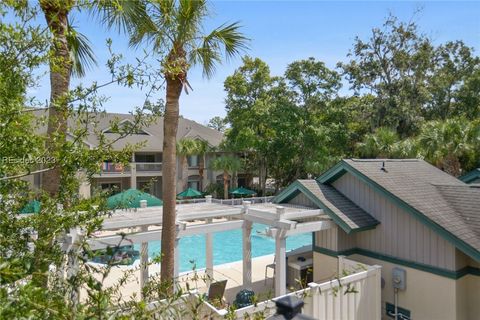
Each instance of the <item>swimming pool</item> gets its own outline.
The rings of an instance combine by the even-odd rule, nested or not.
[[[242,260],[242,229],[238,229],[227,231],[214,233],[213,238],[213,257],[214,265],[217,265]],[[194,236],[184,237],[180,239],[179,248],[180,263],[179,272],[191,271],[195,263],[195,269],[205,268],[206,263],[205,256],[205,235],[198,235]],[[266,225],[258,224],[253,224],[251,237],[252,241],[252,258],[275,253],[275,240],[259,233],[265,231]],[[303,246],[312,244],[312,237],[311,233],[304,234],[293,236],[287,238],[287,250],[292,250]],[[149,257],[157,256],[160,251],[160,241],[149,242]],[[141,245],[136,245],[135,247],[138,251]]]

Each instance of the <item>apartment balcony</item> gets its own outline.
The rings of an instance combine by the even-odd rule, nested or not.
[[[132,167],[135,167],[136,176],[156,176],[161,175],[162,171],[162,162],[137,162],[126,165],[121,164],[117,163],[112,163],[106,162],[101,164],[101,169],[99,174],[94,175],[94,177],[130,177],[132,174]]]
[[[162,171],[162,163],[160,162],[147,162],[139,163],[141,162],[137,162],[135,163],[134,163],[136,170],[137,177],[138,176],[154,176],[161,175]]]

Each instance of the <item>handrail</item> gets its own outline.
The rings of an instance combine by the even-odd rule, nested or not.
[[[135,163],[131,163],[131,165],[135,165],[136,170],[139,171],[143,172],[148,171],[161,171],[162,169],[162,162],[133,162]]]

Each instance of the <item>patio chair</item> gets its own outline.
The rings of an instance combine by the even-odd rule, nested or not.
[[[216,300],[218,301],[222,301],[225,292],[227,281],[228,280],[221,280],[223,281],[218,281],[210,283],[209,289],[207,295],[207,299],[210,301]]]
[[[267,282],[268,269],[270,268],[273,269],[273,276],[271,277],[275,277],[276,256],[275,258],[274,256],[274,260],[273,263],[269,264],[266,265],[265,270],[265,278],[264,282],[265,286]]]

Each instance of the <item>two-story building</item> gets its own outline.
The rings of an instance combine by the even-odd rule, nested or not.
[[[421,160],[385,160],[377,159],[369,160],[347,159],[342,161],[315,180],[297,180],[275,198],[276,203],[293,203],[321,209],[335,222],[336,227],[313,233],[314,281],[320,281],[337,277],[337,256],[342,255],[363,263],[382,266],[382,293],[383,319],[392,319],[396,309],[402,316],[397,319],[431,320],[461,320],[480,319],[480,186],[469,185]]]
[[[94,176],[90,182],[84,181],[80,188],[81,196],[88,197],[97,189],[109,189],[114,188],[120,191],[132,188],[141,189],[160,198],[162,197],[162,161],[163,139],[163,118],[159,117],[155,122],[121,139],[114,139],[119,136],[111,127],[112,121],[118,122],[118,126],[127,125],[135,121],[133,116],[129,114],[107,113],[101,113],[96,116],[96,130],[101,130],[106,138],[111,141],[116,140],[113,144],[114,150],[121,150],[127,146],[141,143],[141,147],[135,151],[130,164],[124,165],[112,162],[107,159],[102,163],[100,172]],[[222,153],[211,151],[203,155],[191,155],[184,161],[178,157],[177,166],[177,178],[176,191],[180,192],[188,187],[204,191],[209,184],[221,183],[223,186],[223,172],[211,170],[210,162]],[[188,119],[181,117],[178,124],[177,141],[184,139],[197,139],[205,141],[212,148],[218,147],[223,139],[223,133]],[[98,145],[98,136],[91,132],[83,143],[93,148]],[[29,177],[35,187],[40,188],[42,182],[41,176]],[[40,128],[41,134],[46,132],[46,128]],[[74,126],[73,121],[69,121],[69,128]],[[238,184],[247,183],[238,178]],[[231,179],[232,184],[236,183],[235,179]],[[39,111],[38,116],[45,115]]]

